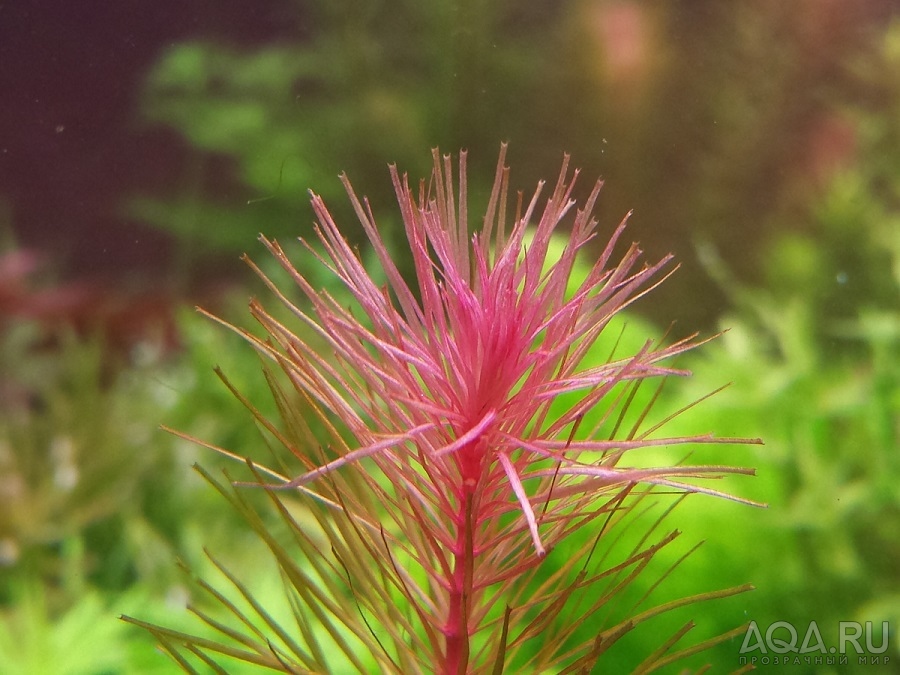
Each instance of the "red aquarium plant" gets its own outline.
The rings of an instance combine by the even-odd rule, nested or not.
[[[707,479],[753,470],[723,466],[654,465],[640,459],[642,448],[704,443],[754,443],[753,439],[720,439],[712,436],[666,437],[657,433],[661,424],[639,431],[647,410],[633,426],[620,424],[637,384],[685,373],[666,363],[699,343],[693,336],[667,345],[649,341],[635,353],[588,364],[585,356],[616,315],[660,282],[671,258],[647,266],[633,243],[618,260],[613,252],[626,224],[620,224],[579,286],[570,283],[577,256],[597,234],[592,212],[602,184],[597,182],[583,207],[576,210],[567,156],[553,191],[542,201],[543,182],[526,204],[520,193],[513,214],[508,211],[508,174],[503,147],[480,232],[469,231],[465,152],[459,155],[457,188],[451,158],[434,153],[433,176],[414,190],[393,166],[391,172],[416,275],[410,285],[383,241],[368,202],[358,200],[345,176],[342,180],[387,281],[377,284],[336,225],[322,200],[313,194],[319,243],[305,243],[308,253],[340,279],[356,307],[317,287],[293,265],[277,242],[261,239],[309,301],[300,307],[250,262],[300,325],[291,328],[253,300],[250,310],[268,334],[265,339],[235,328],[282,371],[292,386],[275,388],[285,431],[258,415],[259,420],[291,453],[301,468],[264,468],[248,461],[256,478],[224,492],[251,520],[250,507],[241,494],[245,485],[263,485],[296,534],[302,553],[290,554],[264,530],[260,532],[276,555],[294,599],[302,647],[267,620],[274,637],[244,643],[256,647],[239,651],[154,627],[150,628],[180,661],[179,642],[197,653],[213,651],[290,672],[374,671],[412,673],[583,672],[636,623],[696,598],[664,605],[604,627],[599,620],[590,640],[575,640],[577,628],[623,589],[670,538],[634,551],[620,562],[593,570],[590,559],[612,528],[651,492],[700,493],[744,501],[709,486]],[[597,531],[578,555],[550,564],[555,547],[579,529],[591,526]],[[284,504],[299,499],[316,512],[318,543]],[[551,237],[574,210],[562,252],[550,259]],[[606,583],[609,588],[585,607],[573,608],[589,586]],[[685,654],[665,655],[670,643],[647,660],[648,669]],[[318,654],[314,634],[327,635],[330,647]],[[747,589],[742,586],[702,597],[719,597]]]

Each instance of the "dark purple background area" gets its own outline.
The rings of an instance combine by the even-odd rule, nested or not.
[[[284,37],[296,38],[301,32],[298,7],[286,2],[239,0],[196,2],[129,0],[101,2],[57,0],[53,2],[0,2],[0,208],[5,200],[6,212],[0,211],[0,229],[12,225],[16,246],[46,251],[66,276],[93,277],[163,269],[172,248],[165,234],[124,219],[121,201],[138,186],[145,188],[172,184],[189,150],[172,132],[140,126],[138,106],[139,89],[146,72],[165,48],[188,38],[207,37],[235,44],[251,45]]]

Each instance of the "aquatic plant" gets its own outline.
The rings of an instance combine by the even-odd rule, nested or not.
[[[595,362],[593,349],[622,311],[665,279],[670,256],[648,266],[635,243],[615,255],[626,221],[618,226],[579,285],[570,284],[577,258],[597,235],[592,212],[602,184],[597,182],[582,208],[576,210],[558,260],[548,259],[554,233],[575,206],[567,158],[539,217],[543,182],[527,203],[519,194],[510,226],[504,145],[480,232],[470,233],[465,152],[459,155],[458,194],[451,159],[435,151],[432,177],[415,191],[394,166],[391,171],[415,271],[415,284],[406,280],[383,240],[368,201],[358,199],[345,176],[341,178],[387,282],[379,285],[333,220],[322,199],[312,195],[319,243],[304,242],[307,251],[338,278],[355,306],[346,308],[344,295],[314,288],[276,241],[261,240],[301,291],[308,306],[297,304],[253,263],[249,263],[294,317],[291,326],[254,299],[249,308],[266,333],[264,338],[234,326],[271,365],[265,370],[282,418],[277,426],[234,389],[268,435],[290,452],[269,467],[227,449],[213,448],[247,463],[253,477],[228,488],[203,472],[249,522],[273,552],[283,579],[291,629],[236,576],[217,563],[249,610],[204,583],[205,590],[239,620],[233,629],[198,608],[199,616],[229,640],[191,636],[142,622],[187,671],[190,653],[211,664],[215,653],[285,672],[504,672],[584,672],[633,627],[670,609],[747,590],[747,585],[678,600],[613,619],[609,609],[677,533],[650,541],[655,524],[615,561],[610,554],[619,532],[633,526],[637,506],[656,493],[700,493],[747,502],[708,485],[708,480],[753,470],[721,465],[690,466],[680,456],[661,466],[642,459],[642,450],[693,444],[759,442],[706,435],[667,437],[658,433],[668,419],[652,424],[647,421],[655,396],[640,410],[631,409],[640,383],[689,374],[667,362],[702,343],[695,335],[669,343],[649,340],[635,352]],[[640,665],[647,672],[709,646],[716,639],[668,653],[692,624],[687,624]],[[251,503],[249,486],[263,486],[290,537],[281,538]],[[553,552],[583,527],[597,534],[559,561]],[[589,618],[598,626],[591,640],[575,640],[575,632]]]

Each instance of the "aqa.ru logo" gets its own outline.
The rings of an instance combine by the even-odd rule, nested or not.
[[[742,656],[740,662],[767,665],[795,663],[799,665],[813,662],[820,663],[848,663],[850,655],[855,653],[859,664],[885,664],[890,662],[890,655],[884,655],[889,646],[889,621],[882,622],[880,641],[876,644],[876,628],[872,621],[863,623],[850,621],[838,623],[838,646],[827,647],[816,622],[812,621],[806,629],[802,642],[798,645],[800,632],[790,622],[780,621],[773,623],[762,633],[756,621],[751,621],[740,650],[741,655],[756,653],[752,657]]]

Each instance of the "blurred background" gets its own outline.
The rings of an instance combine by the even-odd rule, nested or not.
[[[186,584],[173,563],[177,557],[202,570],[204,545],[253,570],[250,535],[224,513],[220,498],[189,470],[193,461],[217,467],[213,454],[158,431],[160,422],[238,452],[260,444],[251,419],[210,371],[217,365],[262,409],[275,411],[250,348],[190,311],[196,303],[247,326],[246,299],[264,292],[238,257],[245,251],[267,268],[257,233],[287,241],[313,233],[307,189],[321,194],[350,238],[366,246],[337,176],[345,170],[359,193],[367,194],[387,238],[402,257],[403,245],[387,165],[394,162],[414,180],[429,173],[432,146],[451,153],[468,148],[472,214],[486,202],[501,141],[510,142],[511,186],[529,193],[539,178],[555,180],[564,151],[582,171],[582,196],[598,175],[606,180],[597,215],[607,234],[633,208],[630,232],[653,260],[673,251],[682,268],[634,309],[636,323],[660,334],[676,320],[674,333],[730,331],[681,363],[697,377],[668,387],[664,403],[673,411],[726,382],[733,384],[673,425],[765,439],[764,448],[721,450],[717,461],[757,466],[759,477],[734,489],[771,505],[767,512],[691,499],[670,519],[691,541],[710,540],[668,584],[673,595],[753,581],[756,592],[698,610],[712,635],[747,621],[790,621],[802,634],[814,620],[831,646],[840,621],[874,621],[900,627],[900,5],[892,0],[688,1],[272,0],[43,3],[24,0],[0,5],[0,597],[0,673],[114,673],[173,672],[149,639],[115,620],[119,611],[181,623]],[[891,633],[891,663],[793,668],[792,672],[898,672],[900,641]],[[716,672],[737,668],[740,639],[711,653]],[[636,636],[626,647],[639,655],[653,640]],[[309,268],[317,285],[329,283],[318,268]]]

